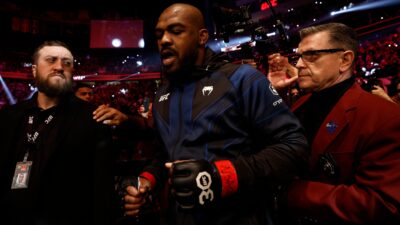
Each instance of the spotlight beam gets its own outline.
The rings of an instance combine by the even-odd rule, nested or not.
[[[382,0],[374,2],[369,2],[361,3],[361,4],[357,6],[353,6],[344,10],[336,11],[331,13],[332,16],[341,14],[359,11],[374,9],[392,6],[400,4],[400,1],[396,0]]]
[[[10,101],[8,102],[12,105],[16,104],[16,101],[8,87],[3,79],[1,75],[0,76],[0,82],[3,88],[3,90],[4,90],[8,100]]]

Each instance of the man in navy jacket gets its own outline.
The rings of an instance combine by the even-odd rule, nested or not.
[[[185,4],[174,4],[166,9],[159,18],[156,28],[156,35],[166,80],[157,92],[153,106],[153,116],[165,157],[145,169],[140,178],[141,188],[128,187],[125,207],[127,215],[134,216],[138,215],[144,202],[147,191],[158,189],[169,177],[173,199],[170,206],[171,224],[256,224],[271,224],[271,216],[268,204],[279,184],[288,182],[296,176],[306,165],[308,157],[307,144],[302,127],[263,74],[248,65],[235,65],[227,62],[225,57],[216,54],[206,47],[208,33],[205,28],[201,12],[195,7]]]

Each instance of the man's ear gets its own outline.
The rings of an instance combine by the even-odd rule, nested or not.
[[[353,62],[355,58],[355,55],[353,51],[348,50],[343,53],[342,58],[339,69],[341,73],[350,69],[351,69]]]
[[[199,32],[199,45],[205,45],[207,43],[208,39],[208,33],[207,29],[201,29]]]
[[[31,67],[32,71],[33,77],[36,77],[37,67],[34,63]]]

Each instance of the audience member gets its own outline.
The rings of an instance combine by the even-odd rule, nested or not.
[[[171,199],[167,221],[173,224],[271,224],[271,216],[268,205],[278,184],[290,181],[305,167],[308,159],[307,144],[302,127],[263,74],[249,65],[238,65],[227,62],[223,54],[217,55],[206,47],[208,32],[205,27],[203,17],[199,9],[187,4],[173,4],[160,15],[156,28],[156,35],[166,80],[157,92],[153,106],[153,116],[164,151],[159,153],[167,157],[156,160],[141,173],[139,190],[131,185],[127,189],[125,209],[128,216],[137,216],[147,201],[146,197],[149,191],[156,191],[169,177],[171,188]]]
[[[126,186],[133,177],[137,176],[140,170],[155,156],[154,138],[155,139],[152,114],[148,111],[144,113],[144,106],[130,112],[125,113],[107,104],[102,104],[93,111],[93,118],[96,122],[105,124],[113,127],[113,136],[117,158],[115,164],[115,170],[116,190],[122,199],[124,195]],[[155,206],[149,209],[146,209],[146,215],[143,214],[139,224],[154,224],[158,219],[159,208]],[[120,225],[133,223],[138,224],[138,222],[134,219],[122,216],[124,213],[123,208],[119,213],[116,223]],[[158,196],[155,196],[154,201],[158,200]],[[121,205],[124,205],[124,201],[120,201]],[[150,102],[148,107],[152,107]],[[143,112],[139,109],[143,108]]]
[[[120,163],[126,164],[130,164],[132,160],[147,160],[154,156],[155,149],[153,145],[154,137],[154,131],[153,118],[150,112],[144,113],[138,112],[130,114],[125,114],[118,110],[107,105],[100,105],[93,113],[93,119],[100,123],[102,123],[114,127],[113,132],[114,143],[116,144]]]
[[[392,86],[396,87],[394,88],[395,92],[392,96],[389,96],[389,95],[382,87],[375,85],[373,91],[372,89],[371,93],[381,97],[387,100],[395,103],[399,105],[400,105],[400,82],[397,82],[397,85],[396,83]]]
[[[391,99],[396,103],[400,105],[400,80],[397,80],[395,84],[396,84],[395,87],[395,92],[392,96]]]
[[[0,111],[0,176],[2,180],[0,184],[0,214],[2,223],[10,225],[33,224],[61,224],[70,225],[81,224],[94,225],[111,223],[113,209],[112,198],[114,190],[112,173],[113,153],[111,147],[111,137],[109,128],[97,123],[91,118],[91,114],[94,109],[91,105],[76,98],[72,92],[72,75],[74,58],[69,49],[64,43],[57,41],[47,41],[38,47],[34,53],[33,58],[32,72],[35,79],[38,91],[30,100],[6,107]]]
[[[83,83],[77,83],[75,87],[75,96],[83,100],[88,102],[92,102],[93,100],[93,91],[91,86],[87,84]]]
[[[298,47],[298,54],[299,58],[296,65],[298,73],[291,76],[296,77],[300,88],[309,92],[295,103],[292,108],[304,126],[312,150],[308,176],[294,181],[287,189],[287,194],[285,198],[288,210],[283,212],[283,217],[293,219],[287,224],[383,224],[387,225],[400,223],[400,172],[400,109],[395,105],[361,89],[352,75],[358,45],[355,32],[349,27],[335,22],[307,28],[300,31],[301,40]],[[279,68],[275,72],[273,65],[268,75],[277,87],[291,82],[285,82],[290,76],[285,75],[286,68]]]
[[[105,104],[98,106],[94,112],[93,113],[93,119],[97,122],[101,122],[104,124],[111,125],[109,126],[119,125],[128,120],[128,116],[117,109],[113,108],[106,104]]]

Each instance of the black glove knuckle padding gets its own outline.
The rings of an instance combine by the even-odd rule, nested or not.
[[[171,192],[181,209],[190,209],[194,208],[195,203],[193,197],[194,195],[192,191],[187,191],[185,192],[181,190],[178,192],[174,190],[176,189],[172,189]]]
[[[194,161],[189,161],[191,162],[187,162],[179,163],[175,164],[173,170],[173,185],[176,186],[182,186],[182,187],[186,186],[192,188],[193,185],[196,185],[191,181],[195,180],[195,177],[199,172],[198,164],[197,166]]]
[[[211,187],[213,183],[212,175],[213,171],[213,168],[208,161],[204,160],[198,160],[196,161],[188,161],[174,164],[172,178],[172,193],[180,207],[183,209],[192,209],[198,206],[205,206],[214,200],[214,192]]]

